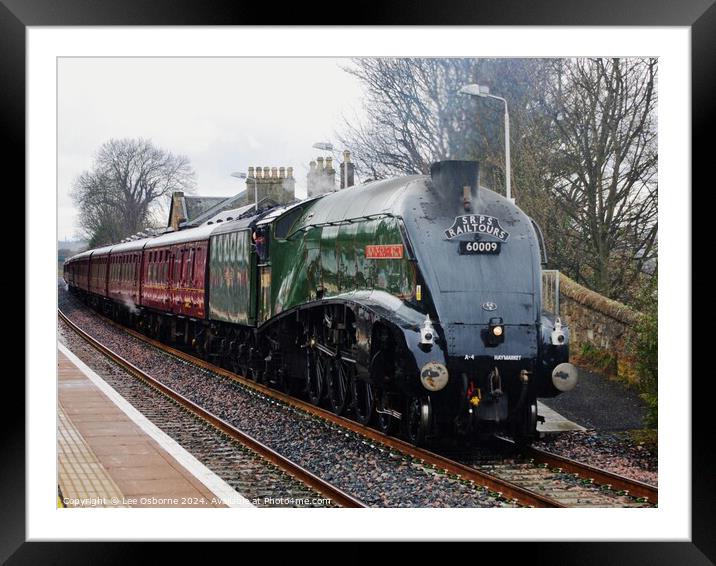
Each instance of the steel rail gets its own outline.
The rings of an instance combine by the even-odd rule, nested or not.
[[[520,449],[523,456],[532,460],[537,464],[541,464],[553,469],[577,475],[597,485],[607,487],[633,497],[645,500],[658,506],[658,487],[613,473],[560,455],[555,454],[546,450],[528,446]],[[496,440],[505,446],[514,449],[515,445],[513,440],[500,436],[495,436]]]
[[[265,459],[342,507],[357,508],[364,508],[365,504],[275,451],[269,447],[198,405],[184,396],[138,368],[118,354],[95,339],[68,318],[62,311],[58,309],[59,317],[76,333],[98,351],[111,359],[132,375],[148,384],[190,411],[198,417],[247,447]]]
[[[522,450],[525,457],[533,459],[537,464],[544,464],[552,468],[558,468],[565,471],[593,481],[596,485],[607,486],[628,495],[645,500],[658,506],[658,487],[618,475],[614,473],[555,454],[545,450],[532,447],[528,447]]]

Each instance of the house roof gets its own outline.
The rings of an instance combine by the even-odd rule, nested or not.
[[[217,215],[223,212],[234,209],[244,204],[246,200],[246,191],[244,190],[229,198],[218,198],[214,204],[202,210],[199,214],[193,215],[189,212],[187,221],[181,224],[183,227],[200,225]],[[189,208],[189,198],[202,198],[208,202],[209,198],[199,197],[185,197],[187,204],[187,208]]]
[[[220,203],[226,200],[226,197],[213,197],[191,196],[186,196],[184,197],[186,208],[187,218],[188,222],[193,220],[208,210],[214,207]]]

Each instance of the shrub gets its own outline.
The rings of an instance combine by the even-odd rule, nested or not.
[[[636,365],[640,380],[641,396],[647,402],[648,408],[645,425],[656,428],[658,424],[658,311],[657,276],[655,275],[645,287],[640,297],[641,309],[643,315],[635,327],[636,335],[634,346],[636,357]]]
[[[615,357],[605,350],[597,347],[587,342],[582,343],[579,351],[576,357],[576,361],[590,369],[610,377],[617,376],[617,361]]]

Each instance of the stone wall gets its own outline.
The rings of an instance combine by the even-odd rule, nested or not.
[[[613,377],[618,377],[635,384],[638,380],[635,368],[635,358],[631,351],[631,345],[635,336],[635,327],[642,314],[625,305],[607,298],[577,283],[563,274],[560,274],[560,316],[568,324],[570,331],[570,358],[576,362]]]

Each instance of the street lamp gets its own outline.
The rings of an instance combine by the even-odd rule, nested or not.
[[[504,116],[505,142],[506,176],[506,195],[509,200],[514,201],[511,197],[511,172],[510,149],[510,141],[509,118],[507,102],[504,98],[490,94],[489,87],[483,85],[473,84],[468,84],[459,89],[459,93],[474,96],[493,98],[503,102],[505,107]]]
[[[257,180],[255,176],[253,179],[255,195],[255,210],[258,211],[258,199]],[[236,178],[247,180],[248,178],[247,173],[241,172],[234,172],[229,175]]]
[[[334,148],[332,144],[327,142],[318,142],[313,144],[313,148],[325,151],[332,152]]]

